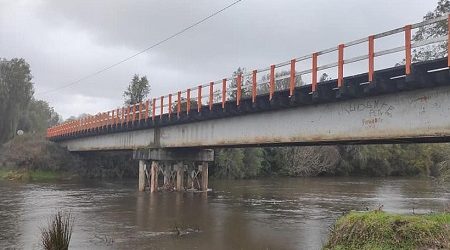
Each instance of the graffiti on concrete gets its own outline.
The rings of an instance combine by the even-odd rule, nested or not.
[[[386,116],[388,117],[392,117],[392,113],[395,108],[394,106],[387,103],[383,101],[377,100],[371,100],[367,101],[351,103],[342,106],[344,113],[351,114],[357,112],[367,112],[368,117],[382,117]]]

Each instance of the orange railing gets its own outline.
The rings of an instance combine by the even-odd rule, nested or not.
[[[191,101],[195,102],[198,113],[203,107],[212,110],[214,104],[220,102],[223,110],[226,103],[232,101],[239,106],[243,97],[251,98],[252,102],[256,102],[256,96],[263,94],[268,94],[268,99],[272,99],[277,87],[276,82],[282,80],[289,80],[286,85],[276,90],[289,90],[289,96],[294,95],[294,88],[299,85],[297,81],[302,75],[311,74],[311,94],[317,91],[319,71],[333,68],[337,69],[337,88],[341,88],[344,83],[344,65],[367,60],[367,66],[368,82],[360,84],[368,84],[374,80],[375,58],[404,51],[405,69],[405,75],[398,77],[403,77],[411,73],[412,49],[438,43],[448,42],[450,38],[450,33],[446,36],[438,37],[412,43],[411,38],[412,30],[446,20],[450,31],[449,15],[402,27],[343,44],[284,62],[263,69],[255,70],[247,74],[242,74],[206,84],[172,94],[150,100],[87,117],[57,125],[48,129],[46,134],[49,138],[67,135],[83,131],[90,131],[94,129],[101,129],[113,125],[130,126],[136,122],[160,119],[166,114],[171,118],[174,112],[179,117],[182,110],[182,105],[186,104],[185,111],[188,115],[191,108]],[[404,32],[404,45],[398,47],[377,51],[375,49],[375,41],[380,38],[392,36]],[[345,48],[360,45],[366,43],[368,51],[356,57],[345,59]],[[336,53],[337,61],[324,65],[318,65],[318,58],[330,53]],[[310,61],[311,68],[301,71],[297,71],[297,63]],[[276,76],[276,70],[284,67],[289,68],[286,74],[280,76]],[[263,76],[259,81],[257,75]],[[450,67],[450,58],[447,65]],[[203,103],[208,105],[202,107]]]

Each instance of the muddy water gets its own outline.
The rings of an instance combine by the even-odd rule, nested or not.
[[[237,181],[213,181],[209,184],[214,190],[207,195],[199,193],[161,193],[154,195],[136,192],[136,182],[55,183],[35,183],[29,184],[5,182],[0,182],[0,249],[39,249],[40,230],[47,222],[50,215],[61,208],[71,212],[75,218],[75,223],[71,249],[319,249],[326,240],[329,228],[340,214],[349,210],[362,210],[383,205],[385,210],[400,213],[424,213],[443,209],[445,205],[450,203],[450,186],[437,185],[433,181],[416,179],[321,178],[300,179],[275,178],[273,179]]]

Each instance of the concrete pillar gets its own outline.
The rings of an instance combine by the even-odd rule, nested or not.
[[[178,162],[180,163],[177,163],[176,168],[177,173],[176,180],[176,190],[179,191],[183,191],[184,189],[184,185],[183,187],[184,181],[184,168],[182,162]]]
[[[151,170],[151,185],[150,190],[152,194],[158,190],[158,175],[159,171],[158,162],[154,161],[152,161]]]
[[[189,168],[186,164],[185,166],[187,174],[186,190],[187,189],[191,189],[192,187],[192,185],[193,181],[191,177],[192,175],[192,170],[190,169]]]
[[[171,170],[170,171],[171,166],[166,163],[163,167],[163,172],[164,180],[163,184],[165,188],[168,187],[169,183]]]
[[[201,174],[202,172],[202,184],[201,189],[206,192],[208,189],[208,162],[203,162],[202,165]]]
[[[139,163],[139,177],[138,182],[139,182],[138,186],[138,190],[141,191],[141,192],[145,190],[145,171],[146,165],[144,160],[140,160]]]

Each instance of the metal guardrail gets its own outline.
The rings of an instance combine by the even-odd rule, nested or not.
[[[412,49],[447,41],[448,51],[450,51],[450,33],[445,36],[438,37],[412,43],[411,38],[412,30],[446,20],[450,31],[450,13],[438,18],[417,23],[349,42],[307,55],[295,58],[291,60],[272,65],[270,67],[254,70],[250,73],[242,74],[205,84],[192,88],[131,105],[57,125],[48,129],[47,134],[48,138],[71,134],[75,132],[84,131],[111,125],[134,123],[135,121],[160,119],[165,113],[170,117],[179,116],[182,110],[188,114],[195,107],[199,113],[203,107],[212,109],[214,103],[221,103],[224,109],[226,102],[233,101],[239,106],[243,95],[251,96],[252,102],[256,102],[256,95],[267,94],[270,101],[273,97],[277,81],[289,79],[289,84],[280,90],[289,90],[290,97],[294,94],[294,90],[297,85],[297,81],[301,75],[312,74],[311,78],[311,93],[317,91],[318,77],[318,72],[326,69],[337,68],[337,89],[343,87],[344,73],[344,65],[366,60],[368,61],[368,83],[373,82],[374,76],[375,58],[404,51],[405,55],[405,75],[411,74],[412,54]],[[404,45],[380,51],[375,51],[375,40],[404,32]],[[366,43],[368,48],[368,53],[350,58],[344,58],[345,48],[360,45]],[[321,56],[337,52],[337,61],[323,65],[318,65],[318,58]],[[296,72],[296,63],[310,60],[311,68]],[[289,73],[277,77],[275,70],[290,65]],[[269,77],[258,80],[260,75]],[[450,56],[448,65],[450,68]]]

